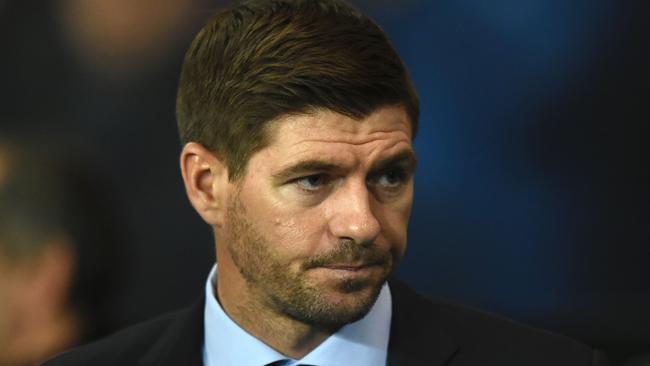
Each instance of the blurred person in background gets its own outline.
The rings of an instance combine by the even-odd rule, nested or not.
[[[106,192],[101,189],[103,182],[81,163],[69,159],[60,146],[51,144],[32,143],[31,139],[10,139],[4,132],[0,142],[0,366],[33,365],[72,346],[86,342],[106,334],[110,320],[105,306],[112,293],[113,285],[119,276],[116,263],[120,243]]]
[[[175,126],[174,105],[179,69],[185,47],[202,21],[221,1],[203,0],[140,1],[32,0],[8,0],[0,11],[0,81],[0,125],[22,125],[40,134],[57,133],[85,142],[94,156],[93,165],[106,173],[105,185],[110,186],[118,202],[119,218],[125,224],[123,242],[128,257],[138,264],[124,274],[130,279],[117,290],[114,306],[116,321],[122,327],[186,304],[193,299],[213,259],[209,247],[182,248],[177,245],[190,232],[207,240],[210,234],[194,217],[185,197],[176,162],[180,148]],[[179,276],[161,275],[161,269],[191,265],[192,269]],[[166,281],[156,281],[162,276]]]

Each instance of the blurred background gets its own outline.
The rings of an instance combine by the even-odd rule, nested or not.
[[[352,2],[375,18],[388,34],[408,66],[421,98],[421,128],[415,143],[419,158],[408,254],[399,271],[404,280],[423,293],[487,310],[567,335],[604,349],[614,361],[623,362],[650,351],[650,199],[649,138],[650,108],[650,5],[644,1],[590,0],[401,1],[359,0]],[[211,233],[186,200],[178,166],[179,145],[174,113],[176,87],[183,53],[206,18],[230,1],[206,0],[19,0],[0,0],[0,136],[18,136],[44,155],[74,148],[74,156],[95,172],[94,185],[110,203],[113,219],[95,232],[96,238],[117,238],[106,270],[114,280],[109,293],[99,281],[93,292],[104,291],[101,329],[77,340],[82,342],[190,303],[199,296],[214,258]],[[86,245],[100,245],[85,236]]]

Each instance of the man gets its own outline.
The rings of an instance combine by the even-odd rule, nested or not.
[[[188,365],[604,365],[593,350],[574,341],[456,306],[430,302],[389,277],[406,250],[406,233],[413,196],[413,173],[416,163],[412,142],[417,130],[419,109],[417,96],[403,64],[381,30],[371,20],[342,2],[319,0],[250,1],[217,15],[199,33],[185,56],[177,102],[179,130],[185,144],[181,157],[182,177],[192,206],[215,231],[217,262],[206,285],[205,298],[191,308],[127,330],[54,360],[51,365],[105,364]]]

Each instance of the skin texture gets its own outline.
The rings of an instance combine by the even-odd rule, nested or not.
[[[217,286],[218,299],[228,315],[248,332],[289,357],[301,358],[343,325],[361,319],[372,307],[384,282],[404,254],[408,221],[412,203],[415,156],[411,143],[411,127],[405,110],[400,107],[384,107],[362,120],[356,120],[324,109],[310,114],[282,118],[273,122],[270,129],[271,143],[251,157],[242,180],[230,183],[224,163],[197,144],[187,144],[181,158],[184,178],[190,200],[201,216],[214,227],[217,240],[218,281]]]

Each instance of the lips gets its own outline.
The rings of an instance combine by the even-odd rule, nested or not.
[[[330,264],[328,265],[323,265],[322,267],[324,268],[336,270],[351,271],[356,272],[354,271],[358,271],[377,265],[375,264]]]

